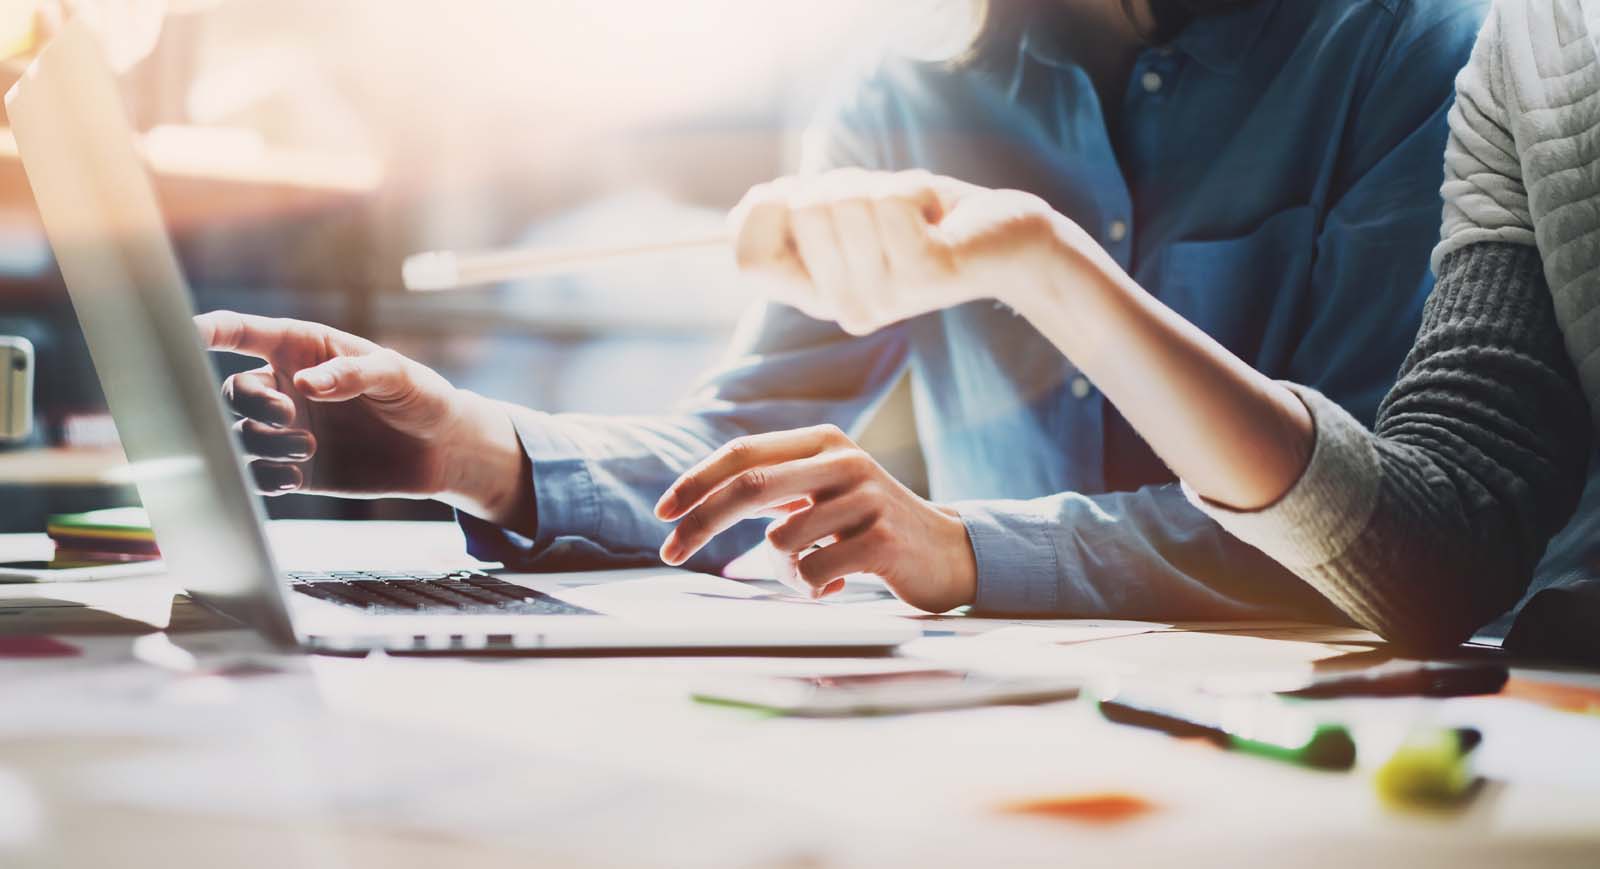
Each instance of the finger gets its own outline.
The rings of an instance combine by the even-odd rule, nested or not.
[[[35,25],[40,42],[53,37],[60,31],[65,15],[59,0],[46,0],[35,9]]]
[[[837,497],[821,499],[810,507],[793,513],[769,525],[765,536],[775,550],[785,553],[798,553],[830,537],[846,538],[869,525],[881,515],[881,500],[874,493],[857,488]]]
[[[848,438],[835,426],[823,425],[813,427],[747,436],[729,442],[680,476],[661,497],[655,509],[656,517],[664,521],[674,521],[701,502],[704,498],[734,477],[757,466],[805,458],[816,454],[830,445],[848,443]]]
[[[780,518],[808,508],[813,504],[809,498],[800,498],[774,506],[767,510],[763,511],[762,515],[768,518]]]
[[[814,590],[812,595],[820,597],[822,592],[837,581],[853,573],[875,573],[877,564],[882,560],[881,546],[875,534],[864,533],[818,549],[800,559],[797,565],[798,577]]]
[[[849,277],[848,282],[853,291],[852,302],[856,313],[872,319],[864,325],[876,326],[882,318],[879,310],[884,308],[882,296],[889,274],[889,266],[870,204],[863,195],[838,201],[832,205],[832,219],[839,240]]]
[[[294,465],[259,460],[251,462],[249,466],[259,492],[269,496],[279,495],[298,490],[304,483],[304,475],[300,468]]]
[[[741,269],[761,271],[772,270],[791,270],[791,276],[802,268],[791,247],[789,236],[790,226],[787,196],[793,184],[787,178],[758,186],[751,189],[729,215],[730,234],[733,239],[736,262]]]
[[[795,185],[794,179],[784,178],[753,187],[729,215],[730,234],[733,238],[736,263],[742,272],[761,281],[765,292],[776,301],[792,306],[815,318],[822,318],[827,314],[820,306],[811,278],[800,259],[791,236],[790,205],[789,198]]]
[[[849,304],[852,297],[849,272],[833,222],[832,210],[824,201],[817,200],[797,205],[790,213],[791,232],[800,262],[810,279],[819,313],[826,319],[837,320],[841,313],[841,304]]]
[[[393,350],[381,349],[375,352],[358,356],[341,356],[297,373],[294,378],[295,385],[312,400],[326,402],[344,401],[363,396],[382,401],[391,401],[406,397],[414,388],[406,358]]]
[[[292,399],[277,389],[276,379],[270,366],[229,376],[224,382],[222,392],[225,402],[233,412],[247,418],[279,426],[286,426],[292,423],[295,417],[295,407]]]
[[[775,506],[789,502],[801,495],[809,495],[814,500],[822,500],[847,489],[865,477],[864,464],[871,460],[853,455],[843,461],[827,455],[753,468],[735,477],[712,493],[681,519],[661,548],[661,558],[669,565],[681,564],[718,535],[742,521],[760,515]]]
[[[301,462],[310,459],[316,450],[313,436],[306,431],[279,428],[248,419],[235,423],[234,429],[244,452],[249,458],[283,462]]]
[[[912,183],[920,183],[936,194],[938,207],[937,213],[931,212],[927,215],[927,221],[932,224],[940,224],[962,199],[973,194],[982,192],[984,188],[952,177],[919,171],[904,173]]]
[[[897,279],[915,281],[930,275],[941,262],[937,259],[929,214],[936,214],[939,208],[937,195],[927,186],[908,186],[908,182],[902,182],[873,202],[873,216],[885,249],[885,255],[892,276]]]
[[[292,329],[290,321],[228,311],[215,311],[195,316],[194,321],[204,344],[209,350],[239,353],[265,359],[278,349]]]

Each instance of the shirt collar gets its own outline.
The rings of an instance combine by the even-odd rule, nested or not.
[[[1215,72],[1232,73],[1238,69],[1262,36],[1279,0],[1256,0],[1240,8],[1199,18],[1185,27],[1171,43],[1172,48],[1194,58],[1197,62]],[[1029,25],[1022,36],[1021,51],[1024,56],[1047,66],[1058,68],[1072,67],[1077,65],[1067,54],[1050,22],[1042,20]]]
[[[1232,73],[1239,69],[1261,38],[1280,0],[1255,0],[1250,3],[1229,11],[1201,17],[1192,22],[1179,33],[1172,44],[1175,49],[1189,55],[1202,65],[1215,72]]]

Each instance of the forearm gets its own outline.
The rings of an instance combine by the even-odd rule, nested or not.
[[[1480,242],[1445,257],[1415,345],[1380,412],[1376,432],[1371,434],[1337,405],[1309,390],[1304,395],[1315,416],[1316,447],[1308,470],[1278,504],[1260,512],[1232,512],[1204,505],[1228,530],[1283,562],[1358,620],[1392,640],[1432,649],[1454,644],[1513,604],[1522,593],[1549,538],[1566,521],[1578,496],[1591,438],[1584,399],[1563,343],[1537,251],[1526,245]]]
[[[1259,372],[1141,288],[1079,228],[1060,219],[1051,253],[1041,270],[1044,279],[1023,286],[1015,297],[1003,298],[1088,376],[1139,432],[1170,468],[1206,499],[1240,509],[1253,509],[1275,502],[1302,474],[1314,440],[1310,414],[1294,394]]]

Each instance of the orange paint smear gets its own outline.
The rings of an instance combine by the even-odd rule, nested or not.
[[[1590,687],[1554,682],[1545,682],[1513,677],[1507,681],[1499,696],[1520,699],[1558,710],[1600,716],[1600,689]]]
[[[1102,824],[1113,824],[1127,821],[1155,810],[1155,805],[1137,796],[1119,793],[1093,793],[1039,798],[1004,804],[1000,810],[1006,813],[1063,819]]]

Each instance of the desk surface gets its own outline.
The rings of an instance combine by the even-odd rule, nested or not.
[[[9,866],[423,866],[636,865],[759,866],[1048,864],[1109,865],[1596,865],[1600,843],[1600,718],[1506,698],[1340,702],[1326,708],[1352,724],[1361,748],[1360,768],[1349,774],[1316,773],[1106,723],[1079,702],[868,719],[811,722],[691,703],[690,687],[723,674],[862,670],[905,664],[895,660],[700,657],[516,658],[275,657],[249,652],[249,636],[172,605],[173,587],[156,577],[111,583],[0,586],[0,679],[8,701],[0,718],[0,863]],[[904,654],[1025,661],[1062,670],[1255,672],[1369,648],[1360,632],[1295,627],[1158,631],[1065,644],[1071,625],[1030,628],[945,620],[939,631],[973,635],[923,640]],[[1486,732],[1478,762],[1489,783],[1463,811],[1443,815],[1397,813],[1378,804],[1369,780],[1375,764],[1414,725],[1472,723]],[[453,525],[274,523],[273,539],[286,566],[431,564],[462,558]],[[1001,809],[1022,799],[1125,793],[1153,808],[1117,823],[1019,817]],[[1517,671],[1523,685],[1600,686],[1588,675]],[[0,556],[26,555],[45,544],[39,536],[0,537]],[[62,648],[18,635],[47,630],[61,638]]]

